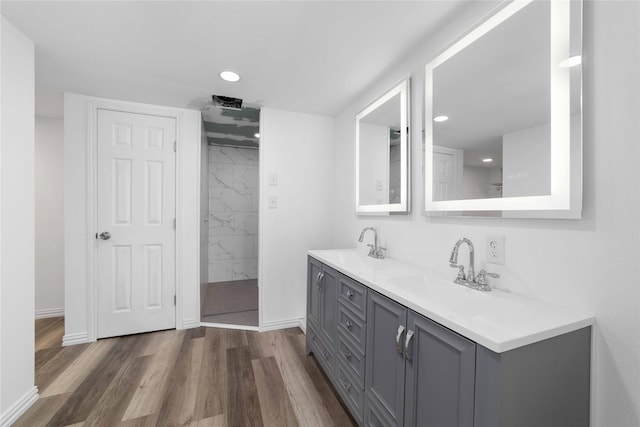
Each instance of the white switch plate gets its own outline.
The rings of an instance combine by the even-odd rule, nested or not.
[[[272,196],[268,196],[268,207],[269,209],[273,209],[277,208],[278,205],[277,196],[273,195]]]
[[[271,186],[277,186],[278,184],[278,175],[275,173],[271,173],[268,178],[270,187]]]
[[[496,235],[492,235],[487,237],[487,262],[496,264],[505,265],[505,240],[504,236]]]

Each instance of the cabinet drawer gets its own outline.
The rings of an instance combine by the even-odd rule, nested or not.
[[[366,320],[366,287],[341,274],[339,282],[339,301],[340,301],[350,308],[363,319]]]
[[[340,333],[338,339],[338,347],[336,357],[341,361],[345,368],[354,378],[358,382],[359,387],[364,387],[365,360],[364,353],[353,346],[353,344]]]
[[[314,354],[316,358],[323,368],[325,372],[325,374],[331,378],[335,378],[335,359],[334,354],[330,351],[314,328],[308,325],[309,331],[307,337],[307,342],[309,343],[309,347]]]
[[[337,382],[336,386],[346,405],[351,409],[351,413],[359,424],[362,425],[364,413],[364,390],[357,383],[348,372],[348,367],[347,369],[340,359],[337,364]]]
[[[364,322],[349,309],[348,309],[346,305],[341,302],[338,306],[338,330],[351,338],[357,345],[359,350],[364,353],[366,334],[366,330]]]

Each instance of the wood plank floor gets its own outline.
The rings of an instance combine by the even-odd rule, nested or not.
[[[55,426],[228,426],[356,426],[355,421],[347,414],[313,356],[305,356],[305,335],[297,328],[263,333],[202,327],[180,331],[172,330],[100,340],[94,343],[61,348],[64,324],[63,318],[36,319],[36,362],[35,381],[41,397],[13,426],[20,427]]]

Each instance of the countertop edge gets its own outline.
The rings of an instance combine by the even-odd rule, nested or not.
[[[595,316],[576,314],[576,318],[563,324],[521,337],[498,342],[489,339],[481,334],[427,309],[377,284],[365,279],[324,257],[316,250],[307,250],[308,255],[338,271],[346,276],[363,284],[375,291],[436,322],[496,353],[502,353],[532,344],[591,326],[595,325]]]

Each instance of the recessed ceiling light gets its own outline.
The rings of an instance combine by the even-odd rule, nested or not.
[[[232,71],[226,70],[227,71],[223,71],[220,73],[220,77],[224,80],[230,82],[237,82],[240,78],[239,74],[236,73]]]
[[[260,133],[255,133],[254,136],[256,138],[260,138]]]
[[[579,55],[577,56],[573,56],[566,59],[560,62],[559,65],[560,68],[568,68],[576,66],[581,64],[581,56]]]
[[[449,119],[448,116],[442,115],[440,116],[436,116],[433,120],[436,122],[443,122],[448,120]]]
[[[490,163],[493,162],[493,158],[484,158],[483,157],[482,162],[486,163]]]

